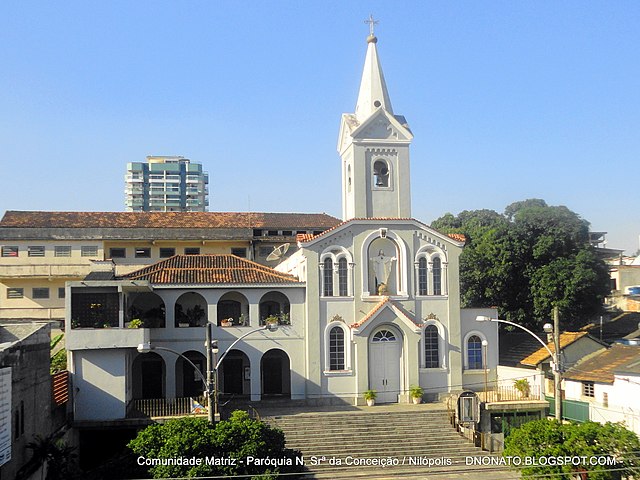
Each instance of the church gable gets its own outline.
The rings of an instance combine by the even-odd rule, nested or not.
[[[351,134],[354,140],[380,140],[403,141],[410,141],[413,137],[408,129],[402,125],[389,113],[380,108]]]

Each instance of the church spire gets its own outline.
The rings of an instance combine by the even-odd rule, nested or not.
[[[378,39],[374,34],[374,25],[378,23],[371,15],[365,22],[370,24],[370,34],[367,38],[368,47],[360,87],[355,113],[358,120],[361,123],[380,107],[393,114],[392,108],[381,66],[378,57],[376,45]]]

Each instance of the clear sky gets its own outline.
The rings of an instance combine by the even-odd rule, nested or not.
[[[381,21],[377,27],[378,49],[395,113],[405,115],[415,136],[411,152],[413,216],[428,223],[447,212],[485,208],[501,211],[512,202],[534,197],[571,208],[592,223],[592,229],[608,231],[609,246],[635,252],[640,232],[640,190],[637,179],[640,143],[640,1],[314,1],[106,1],[66,0],[62,2],[22,0],[0,2],[0,213],[6,210],[123,210],[125,163],[144,160],[147,155],[182,155],[203,164],[210,175],[210,211],[326,212],[340,217],[340,162],[336,149],[340,115],[354,110],[364,58],[370,12]]]

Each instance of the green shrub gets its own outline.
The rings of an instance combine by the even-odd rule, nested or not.
[[[234,411],[229,420],[220,422],[213,427],[205,419],[190,417],[171,420],[162,425],[158,424],[150,426],[140,432],[128,445],[137,455],[150,459],[162,459],[190,458],[201,459],[200,465],[158,465],[150,466],[149,471],[154,478],[168,478],[202,476],[225,476],[243,475],[267,478],[279,472],[290,472],[301,471],[302,467],[296,465],[296,452],[285,448],[285,438],[282,431],[263,422],[252,419],[245,411]],[[276,459],[285,465],[264,465],[248,462],[251,457],[258,459]],[[208,464],[206,458],[219,460]]]

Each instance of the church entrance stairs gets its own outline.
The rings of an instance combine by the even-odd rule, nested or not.
[[[458,434],[449,422],[447,410],[439,404],[362,407],[348,407],[344,410],[271,415],[262,419],[284,430],[288,447],[302,451],[309,478],[325,479],[350,478],[383,479],[387,478],[454,479],[488,479],[503,480],[520,478],[519,473],[497,464],[499,456],[483,451]],[[367,466],[361,463],[376,463]],[[469,464],[475,459],[476,465]]]

